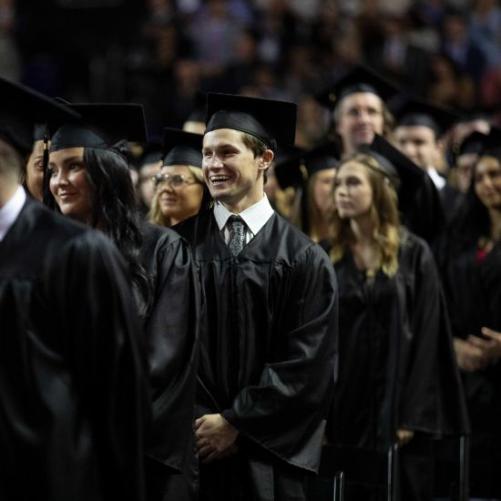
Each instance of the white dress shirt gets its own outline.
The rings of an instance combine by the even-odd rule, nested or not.
[[[245,232],[245,243],[248,244],[267,222],[274,213],[274,211],[270,204],[266,195],[264,195],[260,201],[238,214],[232,214],[221,202],[216,202],[214,209],[214,215],[219,228],[223,232],[223,236],[226,243],[228,243],[230,238],[230,234],[229,230],[226,226],[227,221],[231,216],[236,215],[240,216],[245,223],[246,227]]]
[[[17,190],[7,203],[2,207],[0,209],[0,241],[2,241],[7,233],[18,217],[26,201],[26,195],[22,186],[18,186]]]
[[[446,184],[446,180],[441,176],[435,168],[430,168],[426,171],[432,180],[435,186],[439,191],[443,189],[444,188]]]

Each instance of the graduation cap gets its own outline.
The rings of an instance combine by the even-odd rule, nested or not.
[[[335,167],[338,165],[341,154],[338,145],[332,142],[328,142],[307,151],[296,148],[290,151],[289,156],[278,160],[275,164],[275,174],[280,187],[284,189],[290,186],[296,187],[302,185],[317,172]]]
[[[202,164],[202,153],[203,135],[186,132],[175,128],[164,128],[164,132],[163,151],[164,151],[163,166],[176,165],[189,165],[201,168]]]
[[[316,96],[317,101],[322,105],[331,109],[335,108],[342,98],[355,93],[369,93],[377,95],[384,101],[386,101],[393,97],[399,92],[397,86],[366,66],[357,65],[344,74],[333,82],[331,86]]]
[[[432,129],[438,138],[442,135],[455,123],[461,118],[451,110],[405,95],[400,95],[391,102],[389,106],[397,121],[397,126],[423,126]]]
[[[297,105],[289,102],[226,94],[210,93],[207,96],[207,124],[206,133],[218,129],[227,128],[245,132],[261,140],[271,149],[276,151],[278,145],[293,145],[295,137]]]
[[[480,150],[480,155],[486,155],[493,156],[497,158],[501,159],[501,129],[493,126],[488,134],[484,135],[483,142],[483,147],[481,151]]]
[[[144,147],[138,163],[141,166],[148,164],[156,163],[162,161],[164,155],[162,145],[160,142],[152,141],[147,143]]]
[[[426,172],[418,166],[409,158],[380,135],[375,135],[373,142],[368,145],[361,145],[357,150],[358,152],[368,154],[377,160],[382,170],[394,185],[399,194],[399,204],[403,212],[406,207],[411,206],[415,192],[421,188],[426,181]]]
[[[443,207],[437,190],[428,174],[405,155],[381,136],[376,135],[371,145],[364,145],[359,148],[359,152],[371,155],[378,161],[383,171],[394,184],[397,189],[399,208],[405,222],[409,229],[430,242],[442,231],[444,220]]]
[[[2,102],[0,116],[0,135],[23,154],[31,151],[33,142],[35,124],[54,123],[79,118],[78,113],[40,93],[28,87],[0,77],[0,98]]]
[[[466,136],[461,142],[457,150],[457,156],[465,154],[480,154],[484,150],[484,146],[487,136],[488,135],[478,131],[474,131]]]
[[[147,141],[147,133],[143,105],[131,103],[101,103],[97,104],[85,103],[67,104],[73,110],[81,116],[81,120],[60,123],[58,128],[51,138],[50,152],[67,148],[78,147],[100,148],[105,149],[122,140],[141,143]]]

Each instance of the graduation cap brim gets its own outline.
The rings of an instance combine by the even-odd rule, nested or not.
[[[377,95],[384,101],[386,101],[397,95],[399,91],[396,85],[369,68],[365,66],[359,65],[354,67],[338,78],[326,89],[315,96],[318,102],[325,107],[333,110],[343,98],[354,93],[371,93]]]
[[[236,130],[247,133],[259,139],[272,149],[276,149],[277,145],[294,145],[295,136],[297,107],[294,103],[236,95],[213,93],[208,93],[207,98],[207,115],[206,119],[207,125],[206,133],[215,130],[225,128]]]
[[[68,120],[79,119],[79,113],[28,87],[0,77],[0,94],[2,102],[0,116],[0,134],[15,147],[22,152],[31,150],[34,137],[34,129],[36,124],[53,124]]]
[[[315,174],[323,170],[337,167],[342,154],[337,143],[329,142],[316,147],[307,151],[298,149],[290,154],[289,157],[275,164],[275,174],[280,187],[284,189],[290,186],[296,187],[302,185]]]
[[[163,145],[164,158],[163,159],[163,166],[176,165],[191,165],[197,167],[202,167],[202,153],[203,135],[191,133],[182,130],[171,128],[164,128]]]
[[[110,146],[122,140],[133,142],[143,143],[147,141],[147,131],[143,107],[139,104],[129,103],[73,103],[66,105],[80,115],[81,119],[77,121],[66,121],[57,125],[57,132],[52,139],[51,151],[72,147],[103,147]]]
[[[405,95],[400,95],[395,98],[389,103],[389,107],[396,119],[397,127],[402,126],[424,126],[432,129],[439,137],[443,134],[454,124],[460,120],[460,116],[452,111],[429,102],[424,101]]]

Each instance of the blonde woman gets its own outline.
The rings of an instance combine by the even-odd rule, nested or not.
[[[210,197],[203,179],[201,168],[202,156],[201,152],[202,146],[202,135],[190,133],[174,129],[165,129],[164,148],[165,154],[160,172],[154,177],[155,191],[149,216],[151,222],[162,226],[171,227],[197,214],[201,208],[208,203]]]
[[[338,383],[327,427],[327,442],[346,451],[340,457],[350,457],[350,451],[357,455],[360,451],[383,454],[394,443],[402,447],[401,470],[402,499],[411,500],[433,499],[433,465],[430,459],[432,436],[457,433],[465,429],[462,419],[464,407],[458,374],[452,351],[451,338],[438,277],[432,255],[426,243],[400,225],[397,192],[398,180],[397,171],[385,158],[375,154],[357,153],[343,160],[337,171],[332,191],[333,205],[328,250],[336,270],[339,284],[340,309],[339,324],[340,342],[339,347],[340,367]],[[378,494],[359,487],[351,487],[350,500],[380,499]],[[447,406],[444,399],[446,390],[448,395]]]

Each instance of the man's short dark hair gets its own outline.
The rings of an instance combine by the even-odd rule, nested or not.
[[[247,148],[249,148],[253,152],[254,158],[261,156],[265,153],[266,150],[270,149],[265,143],[256,137],[248,133],[242,132],[242,141]],[[267,169],[264,173],[264,185],[267,181]]]

